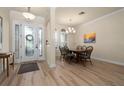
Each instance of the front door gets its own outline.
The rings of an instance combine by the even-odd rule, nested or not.
[[[43,38],[44,34],[43,36],[43,31],[42,27],[37,26],[35,25],[23,24],[19,24],[19,32],[18,29],[15,28],[15,50],[16,54],[18,54],[19,57],[18,58],[21,62],[25,62],[35,60],[40,60],[44,58],[44,51]],[[16,28],[17,24],[15,24],[15,26]],[[17,47],[17,46],[19,46],[18,50]]]

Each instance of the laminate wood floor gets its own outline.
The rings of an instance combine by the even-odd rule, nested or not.
[[[15,70],[14,71],[11,67],[10,71],[10,75],[7,79],[6,74],[1,74],[0,79],[0,85],[5,86],[33,86],[37,85],[44,86],[50,86],[54,85],[61,86],[69,86],[73,85],[75,86],[82,85],[80,86],[97,85],[99,86],[104,85],[102,86],[108,85],[106,86],[113,85],[124,85],[124,66],[121,66],[108,63],[96,61],[97,60],[93,60],[93,65],[89,65],[91,64],[89,63],[88,62],[86,67],[83,67],[82,63],[74,63],[74,62],[70,64],[68,62],[64,62],[59,60],[57,60],[57,67],[55,68],[49,68],[46,62],[37,62],[40,70],[27,73],[21,74],[17,74],[20,64],[16,64],[15,66]]]

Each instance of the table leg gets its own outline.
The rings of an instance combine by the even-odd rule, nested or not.
[[[9,61],[7,56],[7,78],[9,75]]]
[[[13,56],[13,70],[14,68],[14,60],[15,62],[14,57],[14,53]]]
[[[5,71],[5,58],[3,58],[3,71]]]
[[[86,60],[83,60],[83,66],[86,67]]]
[[[77,62],[81,61],[80,60],[78,52],[77,55]]]

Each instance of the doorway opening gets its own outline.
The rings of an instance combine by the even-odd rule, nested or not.
[[[44,30],[42,24],[41,26],[39,25],[25,23],[15,22],[13,24],[13,47],[15,51],[15,55],[17,62],[24,62],[36,60],[44,60]]]

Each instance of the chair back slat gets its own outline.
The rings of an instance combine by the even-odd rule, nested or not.
[[[67,46],[61,47],[59,46],[60,53],[63,55],[63,54],[67,54],[69,52],[69,48]]]
[[[60,46],[59,47],[60,52],[62,55],[62,50]]]
[[[81,44],[80,46],[79,44],[76,48],[77,50],[81,50],[82,48]]]
[[[92,46],[88,46],[86,49],[86,56],[90,58],[91,56],[92,50],[93,52],[93,47]]]
[[[86,46],[84,44],[81,48],[81,50],[86,50]]]

